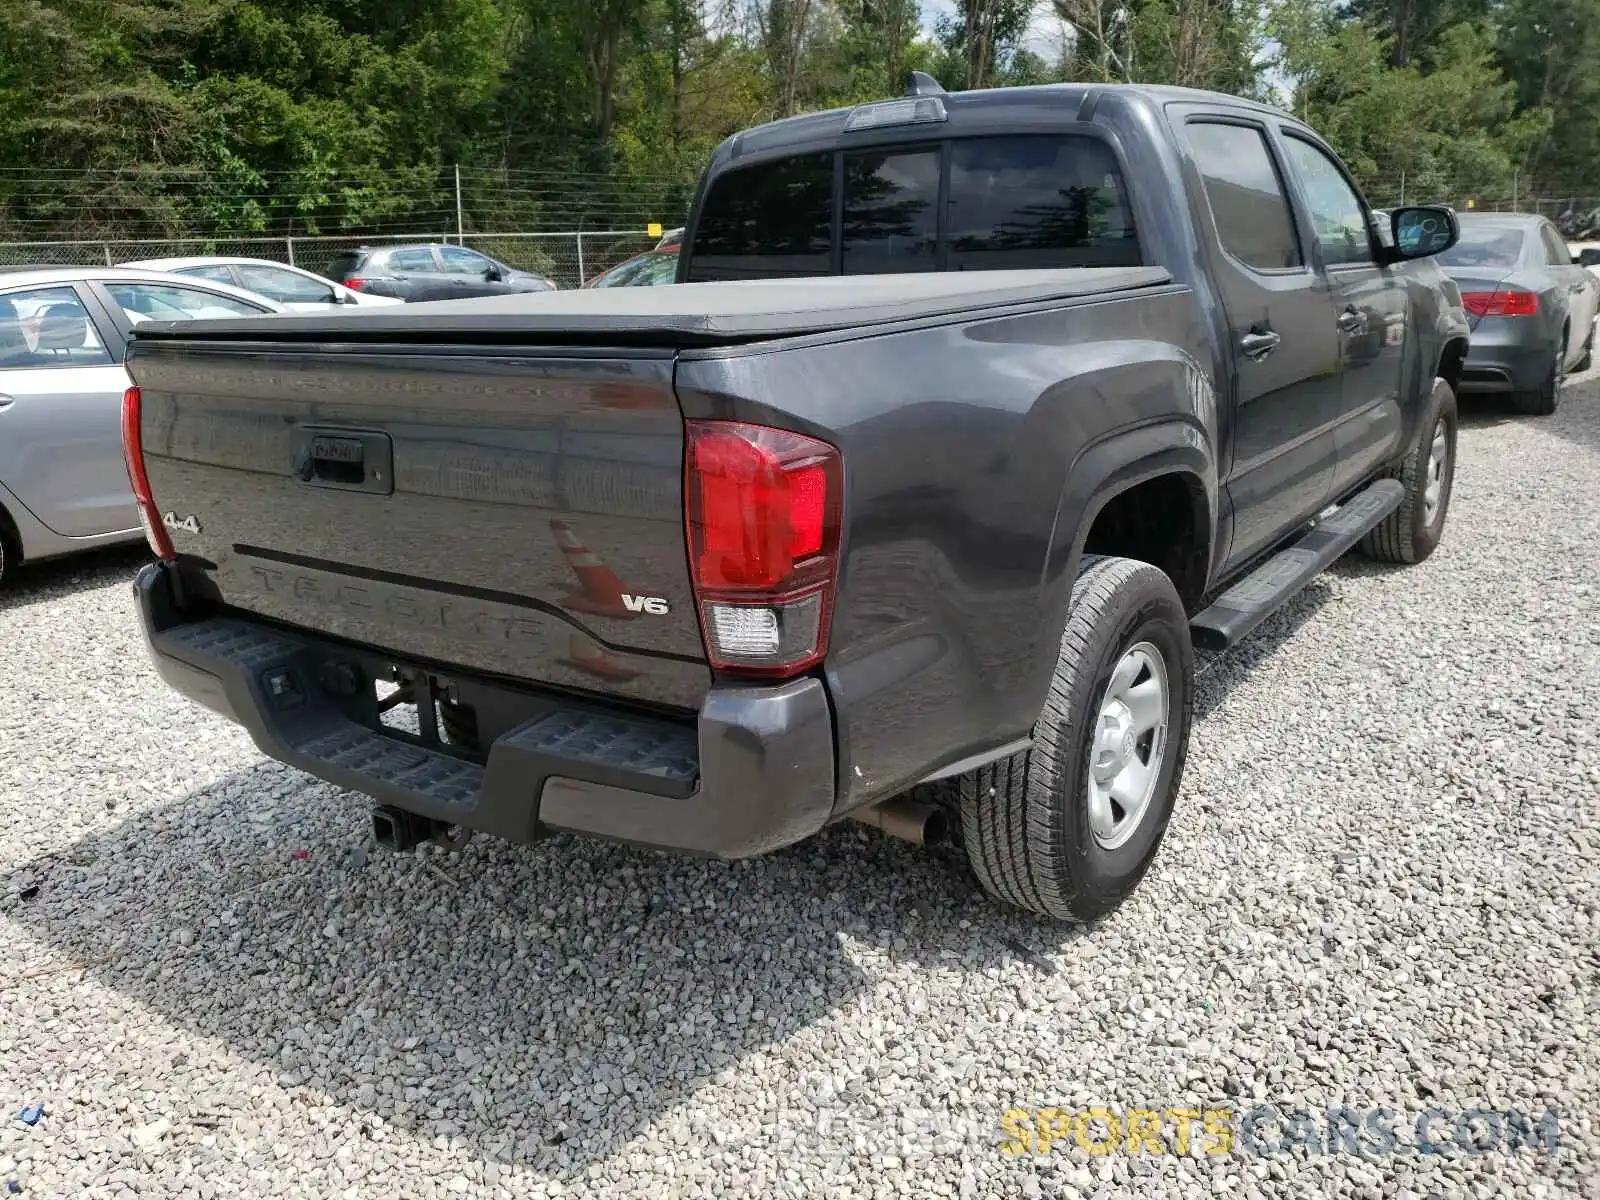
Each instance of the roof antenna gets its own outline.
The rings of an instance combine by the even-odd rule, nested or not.
[[[934,77],[924,72],[915,70],[907,71],[905,82],[905,95],[911,97],[938,95],[945,95],[945,90]]]

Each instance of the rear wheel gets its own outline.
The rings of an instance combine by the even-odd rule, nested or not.
[[[1453,489],[1458,420],[1455,394],[1446,380],[1436,379],[1425,416],[1419,424],[1417,439],[1402,462],[1390,472],[1390,477],[1400,481],[1405,491],[1400,507],[1364,537],[1360,548],[1367,557],[1384,562],[1410,564],[1421,562],[1435,550],[1442,534]]]
[[[971,866],[984,888],[999,899],[1054,919],[1088,921],[1112,910],[1134,890],[1153,860],[1171,814],[1182,773],[1193,706],[1193,656],[1184,607],[1167,575],[1149,564],[1122,558],[1088,558],[1076,584],[1051,686],[1029,750],[960,777],[961,835]]]
[[[1559,406],[1565,379],[1564,364],[1567,344],[1563,343],[1557,350],[1543,381],[1537,388],[1513,393],[1511,406],[1521,414],[1541,416],[1553,414]]]

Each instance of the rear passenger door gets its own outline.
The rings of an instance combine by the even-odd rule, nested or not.
[[[1368,207],[1333,156],[1293,127],[1279,128],[1291,177],[1300,194],[1304,215],[1316,248],[1316,263],[1325,276],[1333,299],[1342,375],[1340,420],[1336,433],[1338,464],[1333,491],[1335,497],[1366,479],[1377,467],[1395,457],[1402,431],[1401,385],[1408,317],[1408,291],[1399,266],[1381,266],[1377,260]]]
[[[1202,183],[1200,228],[1212,230],[1206,249],[1226,318],[1227,346],[1233,372],[1232,459],[1225,476],[1234,519],[1227,566],[1241,564],[1314,515],[1326,504],[1333,485],[1337,456],[1334,432],[1341,410],[1340,361],[1334,309],[1325,286],[1309,262],[1296,227],[1284,177],[1265,126],[1254,119],[1179,109],[1176,114]]]
[[[450,298],[462,294],[441,272],[433,251],[425,246],[388,251],[388,274],[400,281],[399,294],[408,301],[426,301]]]

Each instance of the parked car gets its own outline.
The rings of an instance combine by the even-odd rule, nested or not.
[[[1394,564],[1420,562],[1439,544],[1450,502],[1466,321],[1422,260],[1457,237],[1448,208],[1396,207],[1385,247],[1349,174],[1314,131],[1279,109],[1192,90],[1082,84],[930,95],[795,118],[736,136],[712,156],[681,251],[688,280],[682,287],[594,289],[360,313],[141,329],[131,356],[130,465],[159,558],[136,582],[143,627],[158,670],[172,686],[244,725],[265,753],[376,799],[375,834],[396,849],[470,829],[525,840],[559,829],[734,858],[774,850],[849,816],[920,841],[954,819],[976,877],[997,897],[1050,916],[1087,920],[1121,902],[1153,861],[1179,787],[1194,708],[1194,649],[1232,646],[1348,548]]]
[[[591,288],[657,286],[675,282],[679,259],[679,251],[675,248],[647,251],[627,260],[589,280],[584,286]]]
[[[542,275],[513,268],[476,251],[456,245],[417,244],[361,248],[340,255],[331,268],[328,276],[357,293],[415,302],[557,290],[554,281]]]
[[[1459,286],[1472,330],[1471,345],[1461,379],[1462,392],[1506,393],[1517,411],[1535,415],[1550,414],[1558,408],[1565,374],[1589,368],[1594,344],[1596,312],[1600,307],[1600,280],[1573,261],[1572,251],[1552,222],[1535,214],[1465,214],[1461,218],[1460,242],[1437,259]]]
[[[279,311],[275,303],[229,285],[152,271],[78,266],[10,270],[0,275],[0,583],[22,563],[142,537],[122,451],[121,432],[122,401],[129,382],[122,360],[131,330],[144,321],[257,315]]]
[[[122,265],[129,268],[161,271],[189,277],[203,278],[238,287],[269,299],[291,311],[321,311],[332,305],[378,306],[401,303],[397,298],[356,291],[300,268],[262,259],[235,257],[200,256],[134,261]]]

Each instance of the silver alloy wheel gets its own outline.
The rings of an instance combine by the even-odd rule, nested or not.
[[[1088,785],[1089,825],[1096,842],[1105,850],[1115,850],[1127,842],[1137,830],[1155,792],[1166,752],[1170,705],[1170,692],[1167,669],[1161,651],[1150,642],[1140,642],[1128,649],[1114,668],[1095,720]]]
[[[1427,479],[1424,495],[1424,513],[1426,526],[1431,527],[1437,519],[1442,502],[1449,455],[1449,449],[1446,423],[1441,419],[1435,424],[1427,467]]]

